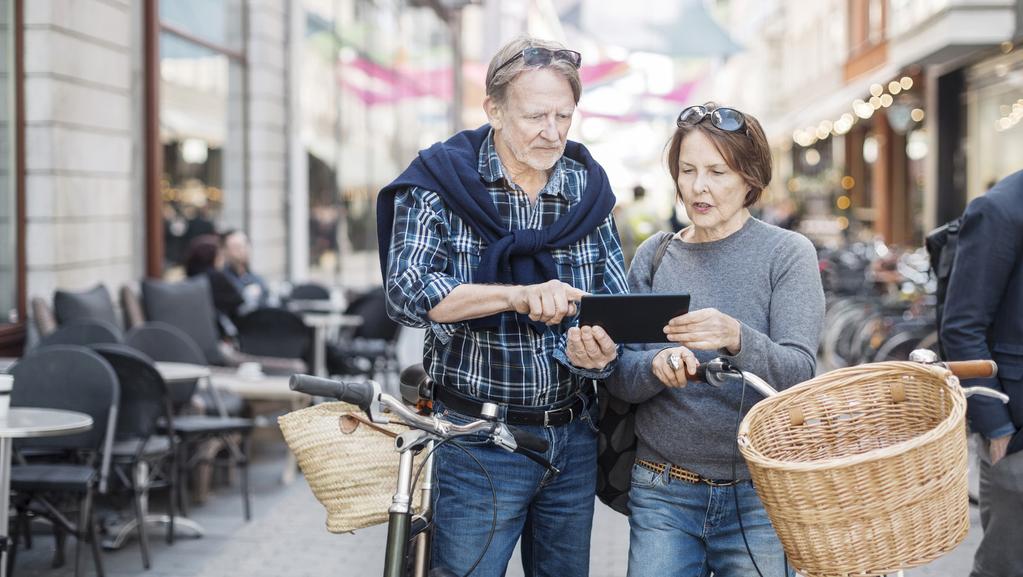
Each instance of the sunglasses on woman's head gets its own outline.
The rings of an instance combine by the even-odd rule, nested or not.
[[[696,125],[709,118],[712,125],[724,131],[731,132],[743,132],[747,127],[743,113],[731,108],[715,108],[709,112],[705,106],[698,105],[688,107],[681,111],[675,124],[679,127]],[[744,131],[748,136],[748,130]]]
[[[540,47],[527,47],[519,53],[510,58],[502,64],[495,70],[495,74],[502,69],[521,57],[526,66],[535,66],[540,67],[549,65],[552,61],[557,60],[566,62],[578,69],[581,63],[581,54],[576,51],[565,49],[551,49]]]

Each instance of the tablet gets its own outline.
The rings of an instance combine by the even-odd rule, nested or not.
[[[690,298],[690,294],[634,294],[632,295],[587,295],[582,297],[580,308],[579,326],[601,326],[616,343],[654,343],[669,342],[662,329],[672,318],[688,313]]]

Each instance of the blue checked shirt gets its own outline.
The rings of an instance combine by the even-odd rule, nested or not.
[[[423,366],[435,381],[477,398],[515,405],[544,406],[566,400],[588,379],[607,377],[616,366],[617,360],[598,372],[572,366],[565,353],[567,327],[577,322],[576,318],[538,333],[511,314],[503,314],[497,329],[470,330],[468,322],[438,323],[429,320],[426,314],[460,284],[472,283],[485,243],[461,218],[446,209],[438,194],[415,186],[396,194],[394,222],[386,282],[389,314],[401,324],[427,329]],[[539,193],[537,203],[532,206],[526,193],[506,179],[490,133],[479,154],[479,171],[508,230],[548,227],[578,202],[586,184],[586,171],[582,164],[563,156],[555,165],[547,185]],[[620,294],[628,292],[622,250],[611,215],[594,232],[568,248],[551,250],[561,281],[593,294]]]

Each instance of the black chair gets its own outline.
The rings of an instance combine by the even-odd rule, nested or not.
[[[122,343],[122,335],[117,326],[105,321],[97,319],[79,319],[62,324],[54,331],[41,338],[37,346],[44,347],[55,345],[70,345],[87,346],[102,343]]]
[[[84,291],[76,291],[58,290],[54,292],[53,302],[54,312],[59,325],[78,320],[99,320],[117,327],[118,323],[113,301],[109,292],[103,284],[98,284],[94,287]]]
[[[242,352],[253,355],[283,357],[309,360],[313,337],[311,329],[305,325],[298,315],[290,311],[279,308],[264,307],[256,309],[238,319],[237,323],[239,348]]]
[[[150,489],[157,486],[167,486],[170,491],[167,542],[173,542],[174,528],[177,472],[176,449],[170,398],[166,384],[150,358],[134,348],[119,344],[99,344],[92,348],[111,364],[118,377],[121,387],[120,403],[112,455],[112,474],[121,484],[132,492],[135,523],[122,528],[118,540],[134,528],[138,533],[143,564],[146,569],[150,568],[149,545],[146,529],[147,520],[143,503]],[[160,429],[167,433],[159,436]],[[154,520],[164,519],[149,517]]]
[[[206,358],[205,364],[217,366],[237,366],[243,362],[259,362],[267,372],[289,374],[307,371],[307,365],[299,359],[274,356],[256,356],[243,353],[221,343],[216,324],[217,315],[214,305],[210,282],[206,275],[201,275],[179,282],[167,282],[150,279],[142,281],[142,306],[147,320],[163,322],[175,326],[189,336],[198,346]]]
[[[216,312],[214,307],[208,278],[204,274],[179,282],[170,282],[148,279],[142,281],[143,307],[147,320],[163,322],[176,327],[191,337],[203,352],[206,360],[203,364],[222,365],[228,364],[219,346],[219,336],[216,324]]]
[[[125,336],[125,344],[142,352],[155,361],[174,362],[202,365],[207,365],[207,360],[202,351],[192,338],[178,327],[158,321],[149,321],[128,331]]]
[[[294,286],[289,294],[289,300],[330,300],[331,297],[329,289],[324,286],[317,283],[308,282]]]
[[[218,401],[219,395],[213,394],[212,399],[219,410],[220,416],[196,415],[176,415],[173,424],[174,432],[180,440],[178,462],[180,471],[184,472],[192,469],[203,460],[203,452],[194,450],[201,444],[209,440],[228,451],[230,464],[238,467],[243,475],[241,480],[246,521],[251,518],[248,476],[248,440],[254,425],[252,420],[228,416],[227,401]],[[204,364],[199,349],[181,330],[155,323],[148,323],[129,332],[127,338],[128,344],[149,354],[158,361]],[[198,381],[169,385],[170,398],[176,413],[190,402],[195,392]],[[182,478],[177,480],[180,511],[187,516],[187,485]],[[216,389],[209,387],[210,391],[215,393]]]
[[[196,365],[206,365],[206,358],[196,343],[183,331],[172,325],[155,321],[150,321],[129,331],[126,335],[126,344],[144,353],[154,361],[186,363]],[[244,400],[237,396],[210,387],[197,393],[203,407],[213,407],[223,416],[231,415],[238,416],[244,412]],[[192,395],[196,388],[193,383],[174,383],[169,385],[170,394],[175,413],[179,412],[189,405],[192,400]]]
[[[388,379],[397,378],[398,361],[397,356],[397,342],[400,326],[388,316],[386,308],[386,297],[383,287],[378,287],[365,293],[352,301],[346,310],[346,314],[362,317],[363,322],[343,338],[336,348],[330,351],[334,357],[330,361],[332,371],[342,374],[371,376],[376,372],[383,372]]]
[[[58,541],[57,562],[63,562],[63,533],[72,533],[77,539],[75,557],[75,576],[79,575],[81,567],[81,543],[87,537],[91,543],[97,574],[102,577],[103,569],[93,506],[94,492],[105,491],[118,409],[119,387],[116,373],[102,357],[84,347],[61,345],[37,349],[22,359],[13,370],[16,385],[11,394],[11,406],[72,410],[88,414],[93,420],[92,430],[74,435],[17,440],[14,450],[31,449],[66,453],[64,460],[56,462],[37,462],[13,465],[11,469],[11,488],[15,495],[13,505],[17,513],[11,545],[17,544],[21,527],[27,526],[25,519],[30,513],[48,518],[53,524]],[[79,501],[79,520],[74,524],[55,503],[55,498],[72,496]],[[12,545],[9,566],[13,568],[16,547]]]

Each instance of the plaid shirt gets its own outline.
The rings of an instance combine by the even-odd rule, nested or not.
[[[498,328],[491,330],[470,330],[468,322],[438,323],[429,320],[426,314],[460,284],[472,283],[485,243],[460,217],[448,211],[437,193],[412,186],[396,195],[394,224],[386,278],[389,314],[402,324],[427,329],[423,365],[435,381],[477,398],[515,405],[543,406],[566,400],[579,388],[583,379],[604,378],[614,369],[617,360],[602,371],[589,371],[572,366],[565,353],[567,327],[577,322],[573,319],[539,333],[511,314],[503,314]],[[508,230],[548,227],[578,202],[586,184],[586,170],[582,164],[563,156],[555,165],[547,184],[540,192],[535,207],[524,191],[505,178],[491,132],[480,152],[478,169]],[[551,250],[561,281],[591,293],[619,294],[628,292],[622,250],[611,215],[593,232],[570,247]]]

